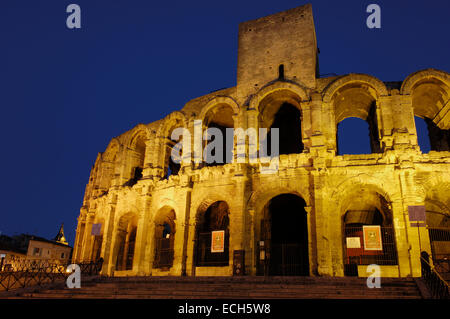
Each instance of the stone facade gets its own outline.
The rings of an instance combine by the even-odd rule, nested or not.
[[[431,69],[415,72],[401,82],[387,83],[367,74],[352,74],[323,78],[318,77],[317,47],[311,5],[305,6],[240,24],[239,31],[237,86],[217,91],[190,101],[180,110],[150,124],[141,124],[117,137],[113,138],[104,152],[99,153],[91,172],[78,222],[73,258],[75,263],[103,257],[103,274],[119,276],[130,275],[218,275],[233,275],[233,251],[245,250],[245,274],[252,275],[266,273],[267,260],[275,258],[275,251],[267,250],[264,257],[260,252],[276,241],[270,234],[274,226],[263,226],[279,217],[270,214],[272,199],[284,193],[300,198],[297,214],[305,214],[306,222],[284,220],[287,232],[298,226],[298,233],[305,235],[303,255],[308,275],[343,276],[348,258],[344,229],[351,218],[356,225],[365,224],[361,220],[375,211],[381,216],[380,225],[392,228],[392,245],[396,262],[382,265],[383,276],[420,276],[420,252],[432,253],[427,227],[414,227],[409,219],[408,206],[426,206],[428,225],[450,227],[450,76],[447,72]],[[173,130],[182,126],[192,134],[208,127],[248,128],[271,127],[285,104],[290,119],[299,122],[299,139],[290,151],[280,150],[279,169],[271,174],[262,174],[260,162],[249,162],[249,143],[233,143],[233,155],[245,161],[216,165],[201,164],[192,152],[184,152],[182,156],[193,160],[178,167],[169,158],[175,142],[170,139]],[[337,155],[337,124],[349,117],[361,118],[369,124],[372,154],[354,155]],[[228,253],[226,262],[209,264],[205,251],[200,249],[199,233],[225,229]],[[432,151],[423,155],[418,145],[414,115],[429,120]],[[99,234],[92,235],[93,224],[101,224]],[[281,138],[288,143],[292,137],[281,134],[283,125],[279,125]],[[202,127],[196,124],[195,120],[202,120]]]

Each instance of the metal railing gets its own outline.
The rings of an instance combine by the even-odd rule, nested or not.
[[[49,284],[59,282],[64,282],[71,273],[72,272],[67,272],[68,263],[64,263],[48,260],[20,260],[13,263],[5,265],[0,271],[0,291],[6,291],[34,286],[41,286],[45,284]],[[98,275],[102,266],[102,261],[97,262],[89,262],[77,263],[80,269],[82,275],[90,275],[88,276]]]
[[[172,246],[170,238],[159,238],[156,243],[157,247],[155,255],[154,268],[169,268],[173,266],[174,250],[170,247]]]
[[[427,227],[429,234],[433,264],[436,270],[440,273],[450,273],[450,227]]]
[[[432,298],[437,299],[450,299],[450,287],[449,285],[426,259],[421,256],[422,277],[425,281],[430,293]]]
[[[226,230],[225,237],[224,248],[224,252],[220,253],[211,253],[211,240],[212,232],[202,232],[197,235],[196,250],[196,266],[229,266],[229,234]]]

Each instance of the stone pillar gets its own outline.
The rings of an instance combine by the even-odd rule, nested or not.
[[[253,253],[250,249],[249,241],[250,239],[247,232],[249,222],[245,207],[245,194],[246,184],[248,180],[246,169],[247,169],[247,164],[236,164],[242,168],[236,172],[233,178],[235,185],[235,193],[234,200],[229,202],[230,206],[230,253],[229,255],[230,265],[233,265],[233,254],[234,250],[245,250],[245,255],[252,255]],[[248,273],[250,268],[246,265],[246,273]]]
[[[76,231],[76,236],[74,244],[74,248],[72,260],[75,263],[80,261],[81,259],[81,254],[83,241],[84,237],[85,227],[85,217],[82,213],[78,219],[78,225]]]
[[[151,196],[148,192],[142,196],[143,208],[143,212],[139,215],[139,219],[138,221],[136,239],[134,255],[134,264],[133,269],[138,276],[148,275],[150,272],[148,261],[146,257],[146,252],[148,248],[149,240],[148,232],[149,230],[149,222],[151,214],[150,208],[152,200]]]
[[[332,258],[330,248],[330,236],[328,216],[324,209],[324,204],[322,198],[323,183],[320,171],[311,171],[311,179],[313,192],[310,196],[311,200],[311,207],[304,207],[308,215],[308,228],[309,250],[310,268],[312,272],[316,266],[318,275],[323,276],[333,276],[333,271]]]
[[[400,275],[403,277],[409,275],[416,277],[421,277],[421,267],[420,256],[421,250],[420,239],[420,232],[418,232],[416,227],[411,227],[409,219],[408,206],[424,205],[423,203],[423,199],[415,193],[413,188],[414,182],[414,175],[412,170],[408,169],[403,169],[398,174],[402,191],[402,205],[393,205],[394,222],[400,271]]]
[[[302,125],[302,141],[304,145],[304,151],[309,151],[312,145],[311,137],[312,137],[312,129],[311,108],[311,102],[305,102],[301,104],[302,110],[301,127]]]
[[[89,259],[91,255],[92,242],[93,236],[91,235],[93,222],[94,222],[94,217],[95,217],[94,213],[90,212],[89,212],[86,217],[85,231],[84,232],[81,256],[80,260],[83,262],[90,261]]]
[[[121,266],[122,270],[127,270],[126,267],[127,257],[129,250],[129,243],[130,237],[132,230],[132,226],[131,222],[128,222],[127,227],[127,228],[125,231],[126,235],[125,236],[125,242],[123,254],[121,262]],[[133,257],[133,266],[134,264],[134,255]]]
[[[311,108],[311,147],[315,148],[324,146],[325,142],[324,137],[322,133],[322,99],[321,94],[316,92],[311,95],[310,110]]]
[[[259,256],[256,255],[257,253],[256,245],[258,241],[255,237],[255,209],[248,209],[246,215],[247,219],[245,233],[247,235],[245,241],[246,239],[247,246],[245,258],[246,269],[250,270],[246,274],[254,276],[257,274],[257,264],[259,260]]]
[[[116,226],[115,223],[115,214],[116,216],[115,207],[115,203],[109,203],[110,207],[109,213],[107,217],[104,232],[104,237],[102,245],[102,255],[104,259],[104,263],[102,269],[102,274],[111,275],[115,265],[114,260],[114,248],[116,232],[115,231]]]
[[[188,273],[188,264],[187,266],[188,259],[189,239],[192,239],[190,232],[191,230],[190,224],[191,214],[191,205],[192,187],[192,183],[189,178],[185,187],[186,192],[185,209],[184,217],[182,227],[179,227],[178,236],[182,236],[183,240],[183,247],[181,259],[181,275],[185,277]]]
[[[378,131],[377,133],[379,138],[380,146],[380,151],[384,152],[393,148],[393,135],[394,126],[392,117],[391,104],[391,98],[388,96],[381,96],[376,102],[376,121],[373,122],[377,124]]]

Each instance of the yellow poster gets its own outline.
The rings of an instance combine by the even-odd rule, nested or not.
[[[212,239],[211,246],[211,253],[220,253],[224,252],[225,235],[225,231],[221,230],[222,231],[213,231],[211,241]]]
[[[372,225],[370,226],[363,226],[363,234],[364,246],[364,250],[369,250],[382,251],[382,245],[381,230],[380,226],[376,225]]]

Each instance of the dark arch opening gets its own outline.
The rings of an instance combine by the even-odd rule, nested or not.
[[[200,213],[196,229],[196,242],[194,256],[196,266],[227,266],[229,263],[229,208],[227,203],[223,201],[217,201],[210,205],[204,213]],[[212,252],[218,247],[212,247],[213,236],[222,236],[223,233],[222,249]]]
[[[299,196],[292,194],[281,194],[271,199],[266,205],[264,209],[264,216],[261,227],[261,237],[264,244],[265,258],[260,268],[260,273],[277,276],[309,276],[309,268],[308,235],[307,214],[305,210],[305,201]]]
[[[166,206],[164,214],[159,215],[159,216],[155,221],[155,235],[154,233],[155,240],[155,255],[153,265],[154,268],[160,268],[164,270],[167,270],[172,267],[173,263],[174,255],[175,226],[175,222],[176,216],[174,210],[167,207]]]
[[[428,134],[429,150],[436,151],[450,151],[450,130],[445,130],[438,127],[431,119],[427,118],[422,119],[415,117],[416,124],[416,128],[418,139],[419,139],[419,133],[422,140],[423,146],[424,150],[428,149],[427,148],[427,143],[423,141],[423,139],[427,140],[425,137],[425,130]],[[421,145],[419,140],[419,144],[423,153],[425,153],[422,149],[422,145]],[[424,127],[423,121],[426,125],[426,130],[422,128]]]
[[[227,163],[227,159],[232,159],[233,149],[233,136],[227,135],[227,128],[232,129],[232,126],[226,126],[219,124],[215,122],[211,122],[208,126],[208,128],[215,128],[220,130],[222,137],[222,149],[217,149],[219,148],[214,147],[211,152],[211,160],[207,155],[207,160],[205,162],[205,166],[216,166],[223,165]],[[216,155],[218,151],[221,151],[223,157],[217,160],[212,160]],[[216,138],[220,138],[215,135],[212,139],[206,143],[207,145],[214,142]]]
[[[279,129],[279,154],[296,154],[301,153],[304,149],[304,145],[302,140],[301,119],[301,111],[290,103],[283,103],[275,115],[274,120],[270,128],[270,129],[277,128]],[[272,155],[271,138],[271,130],[269,130],[266,139],[265,143],[267,151],[266,155]]]

